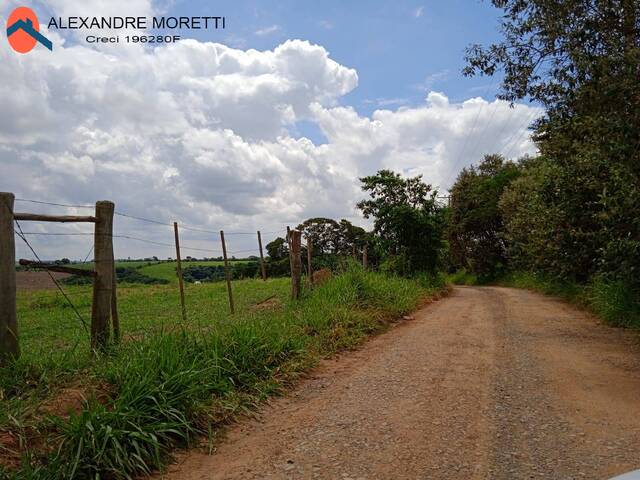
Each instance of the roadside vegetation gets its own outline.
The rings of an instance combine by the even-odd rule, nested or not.
[[[529,99],[544,107],[545,113],[532,127],[540,155],[513,161],[491,153],[460,173],[451,189],[448,206],[438,201],[436,190],[419,176],[407,178],[386,169],[360,179],[364,198],[356,207],[374,224],[370,232],[343,219],[311,218],[296,226],[312,243],[313,269],[323,271],[325,282],[306,289],[298,302],[289,299],[289,261],[288,241],[280,237],[266,245],[269,281],[260,281],[257,258],[232,262],[237,314],[229,316],[220,259],[187,259],[184,264],[188,320],[182,323],[174,262],[153,259],[118,263],[119,300],[123,340],[97,359],[88,350],[87,332],[66,299],[53,291],[21,292],[18,299],[22,356],[13,364],[0,368],[0,478],[127,478],[163,467],[174,448],[196,444],[204,437],[213,441],[221,425],[281,390],[321,358],[354,346],[445,288],[444,271],[452,283],[468,285],[494,283],[532,289],[563,297],[590,309],[614,326],[640,327],[640,81],[639,17],[636,1],[624,0],[588,5],[576,0],[564,2],[493,0],[503,11],[503,41],[487,47],[470,46],[467,55],[466,75],[505,73],[500,98],[510,101]],[[81,316],[88,317],[92,287],[71,279],[66,287]],[[366,255],[368,269],[358,265]]]
[[[89,351],[86,327],[78,317],[90,318],[91,286],[72,276],[65,288],[75,307],[56,291],[20,292],[18,303],[22,356],[0,371],[0,437],[4,475],[13,478],[127,478],[163,467],[175,448],[196,444],[206,437],[213,441],[222,424],[248,411],[268,396],[279,392],[300,374],[324,357],[354,346],[447,289],[441,272],[445,253],[445,209],[435,201],[436,192],[419,177],[405,178],[387,170],[361,180],[368,198],[358,204],[365,216],[375,221],[370,233],[346,220],[312,218],[297,226],[312,243],[313,268],[319,275],[312,288],[308,277],[301,300],[290,300],[290,279],[278,277],[289,273],[288,242],[280,237],[266,245],[268,281],[260,280],[256,259],[234,260],[232,267],[236,315],[229,314],[221,267],[217,259],[190,259],[182,265],[186,282],[187,322],[182,321],[174,261],[122,261],[116,265],[122,341],[96,357]],[[366,255],[367,269],[361,265]]]
[[[188,293],[190,315],[188,325],[180,324],[178,293],[170,285],[121,287],[120,291],[125,339],[108,356],[93,360],[86,348],[86,334],[74,321],[61,298],[53,292],[25,292],[20,299],[23,355],[14,366],[0,370],[0,390],[4,399],[0,404],[0,430],[14,440],[2,445],[16,450],[3,452],[4,464],[22,465],[16,470],[7,465],[4,475],[11,478],[123,478],[157,469],[165,463],[172,449],[199,443],[205,435],[213,440],[220,426],[237,415],[247,412],[268,395],[275,394],[322,357],[359,344],[366,336],[384,329],[390,322],[416,308],[422,300],[436,294],[445,286],[440,276],[422,275],[410,280],[368,271],[353,263],[345,271],[312,290],[306,290],[301,301],[289,301],[289,279],[235,281],[238,302],[238,314],[228,315],[223,283],[190,286]],[[90,301],[87,287],[71,287],[70,293]]]
[[[492,2],[504,11],[501,42],[485,47],[475,44],[468,49],[466,75],[492,75],[498,71],[506,72],[499,97],[509,101],[528,99],[544,106],[545,114],[533,124],[533,137],[540,151],[538,156],[513,162],[496,155],[486,155],[476,166],[462,170],[451,192],[451,206],[448,239],[451,250],[449,271],[461,271],[452,278],[460,283],[496,281],[559,295],[587,306],[611,324],[621,326],[640,326],[640,115],[640,84],[637,79],[640,71],[640,15],[637,2],[624,0],[592,4],[571,0],[560,5],[554,2],[509,0]]]

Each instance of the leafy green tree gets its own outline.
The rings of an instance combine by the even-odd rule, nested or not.
[[[337,253],[339,247],[341,231],[339,223],[332,219],[321,217],[311,218],[298,225],[297,229],[303,233],[304,237],[312,239],[313,250],[315,254],[333,254]]]
[[[266,245],[267,254],[272,261],[276,261],[284,259],[288,257],[289,253],[287,242],[284,238],[279,237],[274,240]]]
[[[411,274],[422,271],[436,271],[443,245],[443,233],[445,222],[444,212],[436,202],[437,192],[433,191],[430,185],[424,183],[421,176],[406,178],[389,170],[380,170],[376,175],[360,178],[363,190],[369,193],[370,199],[357,203],[365,218],[374,218],[374,232],[378,238],[381,248],[394,258],[390,260],[395,266],[391,269],[402,274]]]
[[[339,233],[337,245],[337,251],[344,255],[352,255],[353,252],[359,252],[367,242],[368,235],[366,231],[362,228],[354,225],[346,219],[342,219],[339,223]]]
[[[546,109],[546,115],[536,123],[536,139],[542,153],[549,159],[571,170],[591,161],[605,181],[612,177],[638,177],[640,170],[640,52],[640,4],[635,0],[608,0],[596,2],[586,0],[493,0],[493,4],[504,11],[501,27],[504,39],[487,47],[473,45],[467,49],[465,75],[492,74],[498,71],[505,72],[500,97],[512,101],[528,98],[541,103]],[[611,197],[613,193],[610,187],[605,194]],[[598,165],[604,158],[607,165]]]
[[[621,278],[640,287],[640,219],[636,213],[640,200],[640,4],[634,0],[609,0],[598,2],[583,0],[494,0],[493,5],[504,10],[502,24],[503,40],[486,48],[475,44],[468,49],[466,74],[493,74],[499,70],[505,73],[500,97],[512,101],[527,97],[544,105],[547,114],[535,124],[535,138],[543,158],[529,165],[524,177],[509,187],[503,203],[510,238],[514,241],[511,254],[524,264],[543,269],[562,279],[585,281],[597,274]]]
[[[450,191],[451,196],[448,231],[447,235],[453,264],[458,268],[463,267],[483,278],[494,278],[505,270],[507,263],[507,246],[505,241],[502,214],[499,207],[499,201],[505,189],[519,174],[518,166],[499,155],[486,155],[477,168],[473,166],[463,169]]]

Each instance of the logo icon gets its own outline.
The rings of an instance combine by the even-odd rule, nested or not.
[[[52,51],[52,42],[42,35],[39,31],[40,26],[35,12],[29,8],[25,7],[17,7],[11,14],[7,22],[7,35],[9,43],[14,50],[20,53],[27,53],[33,49],[39,42],[48,49]]]

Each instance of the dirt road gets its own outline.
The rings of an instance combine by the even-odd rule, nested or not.
[[[604,326],[561,302],[519,289],[460,287],[451,296],[418,312],[415,319],[401,324],[366,344],[362,349],[323,364],[292,393],[264,408],[257,420],[246,421],[232,428],[213,455],[190,451],[164,477],[171,479],[428,479],[604,479],[640,467],[640,350],[637,334]]]

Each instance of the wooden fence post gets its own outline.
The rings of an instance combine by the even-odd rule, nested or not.
[[[95,266],[96,275],[93,285],[93,295],[91,329],[91,345],[94,351],[105,350],[109,337],[109,324],[111,309],[113,286],[114,261],[112,235],[114,207],[114,203],[109,201],[96,201],[94,244]]]
[[[229,303],[231,314],[234,314],[234,304],[232,292],[231,281],[231,277],[229,268],[225,241],[224,237],[224,233],[221,229],[220,236],[222,245],[224,262],[225,273]]]
[[[310,236],[307,236],[307,266],[309,285],[313,287],[313,278],[312,257],[312,240]]]
[[[291,230],[289,226],[287,226],[286,229],[286,238],[288,250],[288,254],[290,263],[290,271],[292,270],[293,266],[293,261],[291,247]]]
[[[176,257],[177,265],[176,269],[178,278],[181,305],[181,309],[182,319],[185,324],[187,320],[184,290],[184,283],[182,271],[181,266],[181,257],[179,239],[178,225],[177,222],[174,222],[174,231],[176,251]]]
[[[113,273],[112,287],[111,304],[111,314],[112,326],[114,338],[114,342],[119,343],[121,338],[119,318],[118,312],[117,301],[117,275],[115,267],[115,258],[113,261],[114,268]]]
[[[263,249],[261,237],[261,233],[258,229],[257,233],[259,248],[260,259],[260,263],[262,279],[265,281],[267,280],[266,270],[263,253]]]
[[[290,233],[291,241],[291,265],[292,299],[298,299],[300,295],[302,262],[301,259],[301,232],[293,229]]]
[[[14,194],[1,192],[0,197],[0,366],[4,365],[19,357],[19,350],[17,324],[16,295],[15,249],[13,208],[14,204]]]

